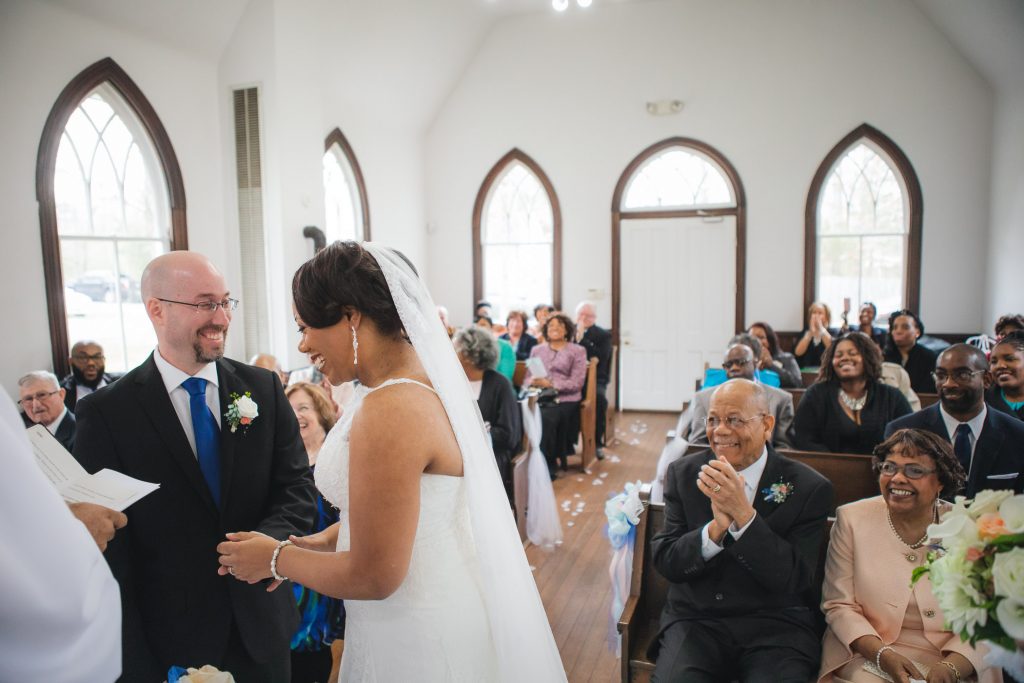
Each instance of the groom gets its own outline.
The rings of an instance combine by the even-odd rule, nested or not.
[[[238,681],[288,681],[290,676],[290,639],[297,626],[297,612],[291,590],[267,592],[264,584],[251,585],[218,574],[217,545],[229,531],[253,529],[277,539],[310,532],[315,514],[315,495],[297,423],[276,374],[222,358],[233,306],[223,277],[203,255],[176,250],[156,258],[145,269],[141,282],[143,301],[159,342],[151,357],[119,381],[83,398],[77,406],[78,431],[74,455],[90,473],[106,467],[161,486],[158,490],[128,508],[128,524],[109,545],[106,556],[123,595],[123,681],[163,681],[171,665],[198,667],[208,663],[233,673]],[[254,402],[259,415],[253,415],[247,396]]]

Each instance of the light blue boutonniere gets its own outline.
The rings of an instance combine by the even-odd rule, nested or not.
[[[777,503],[783,503],[794,490],[793,484],[788,482],[783,482],[780,477],[780,480],[768,487],[761,490],[765,501]]]

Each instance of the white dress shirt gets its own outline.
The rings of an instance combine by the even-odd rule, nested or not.
[[[987,406],[983,403],[981,411],[976,416],[966,423],[970,429],[971,461],[971,465],[973,465],[973,459],[977,443],[982,431],[985,419],[987,415]],[[946,427],[951,444],[955,445],[956,431],[961,422],[946,412],[940,402],[939,406],[939,410]],[[969,474],[968,470],[965,474]]]
[[[738,473],[744,478],[744,489],[748,502],[753,503],[756,492],[767,462],[767,446],[765,446],[759,458],[754,463]],[[701,552],[703,558],[706,562],[723,550],[724,546],[718,544],[711,539],[709,533],[710,522],[702,528],[701,536],[702,540]],[[756,511],[742,528],[738,528],[734,522],[730,525],[728,532],[735,540],[739,540],[752,523],[756,515]]]
[[[4,577],[0,607],[0,681],[62,681],[70,683],[88,683],[117,680],[121,672],[121,613],[119,587],[86,527],[74,517],[58,493],[36,465],[23,423],[7,396],[0,398],[0,447],[3,453],[3,474],[0,478],[0,573]]]
[[[221,423],[221,418],[217,371],[215,363],[209,363],[194,375],[190,375],[172,365],[164,359],[157,348],[154,353],[154,360],[163,380],[171,402],[194,454],[196,454],[196,448],[190,404],[190,394],[180,385],[190,377],[195,377],[207,380],[206,391],[206,402],[214,417],[219,430]]]

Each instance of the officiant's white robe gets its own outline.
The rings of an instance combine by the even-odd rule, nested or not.
[[[0,601],[0,681],[60,681],[64,683],[114,681],[121,673],[121,614],[118,587],[104,559],[84,525],[73,516],[59,494],[36,466],[23,424],[10,398],[0,397],[0,579],[3,597]]]

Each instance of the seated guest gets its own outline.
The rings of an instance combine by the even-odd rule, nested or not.
[[[249,361],[249,365],[269,370],[276,373],[284,386],[288,386],[288,373],[284,372],[280,364],[274,355],[265,353],[260,353],[253,356]]]
[[[485,300],[479,300],[474,307],[474,319],[484,316],[490,318],[492,314],[491,309],[491,304]]]
[[[586,378],[587,362],[585,349],[571,341],[575,333],[575,328],[571,320],[563,314],[556,313],[546,320],[542,333],[548,343],[536,345],[531,352],[531,358],[538,358],[543,362],[548,376],[544,378],[534,378],[528,369],[522,385],[556,389],[557,399],[553,401],[543,401],[540,405],[542,424],[541,450],[545,455],[552,478],[554,479],[559,462],[563,470],[567,468],[567,456],[575,453],[575,446],[579,432],[579,403],[582,398],[582,389]]]
[[[543,336],[543,331],[545,323],[550,315],[555,312],[555,308],[548,304],[539,304],[533,308],[535,323],[528,328],[529,333],[541,343],[544,341]]]
[[[881,366],[881,354],[876,345],[863,333],[851,332],[838,339],[827,351],[823,358],[818,381],[807,390],[796,411],[794,422],[794,439],[796,447],[802,450],[869,454],[883,439],[885,424],[912,411],[905,397],[896,389],[880,382]]]
[[[748,333],[757,338],[762,348],[757,359],[757,369],[762,370],[773,370],[779,375],[782,388],[803,388],[803,383],[800,368],[795,358],[792,354],[781,350],[778,337],[773,328],[767,322],[755,322],[750,326]]]
[[[515,370],[516,358],[516,354],[511,344],[506,340],[497,338],[494,332],[493,323],[489,317],[481,316],[476,319],[475,323],[477,327],[485,330],[495,339],[498,346],[499,354],[497,364],[495,368],[498,372],[506,377],[512,383]]]
[[[76,427],[75,415],[64,405],[65,390],[61,388],[55,375],[46,371],[35,371],[27,374],[18,380],[20,398],[19,403],[27,416],[35,424],[42,424],[69,452],[73,450]]]
[[[820,638],[817,626],[818,605],[809,603],[833,492],[831,483],[811,468],[777,454],[769,442],[774,426],[764,385],[735,378],[714,389],[706,424],[712,450],[681,458],[668,466],[665,482],[665,529],[651,539],[653,566],[670,582],[659,633],[652,648],[657,661],[652,681],[712,683],[735,680],[804,683],[813,679],[819,664]]]
[[[791,444],[788,432],[793,423],[794,413],[792,396],[789,392],[762,384],[769,406],[768,412],[774,419],[774,428],[770,441],[777,448],[790,448]],[[716,387],[705,388],[695,394],[689,412],[692,417],[689,424],[678,435],[687,439],[690,444],[707,448],[709,444],[705,422]],[[726,350],[723,361],[723,367],[729,379],[740,378],[755,381],[755,351],[746,344],[733,342]]]
[[[883,354],[885,361],[899,363],[905,368],[910,377],[912,390],[918,393],[934,393],[934,382],[931,375],[935,367],[936,353],[916,342],[924,332],[924,327],[917,315],[907,309],[894,311],[889,318],[889,332]]]
[[[939,402],[925,409],[891,422],[886,428],[886,437],[901,429],[913,428],[929,431],[951,442],[956,456],[967,476],[966,497],[973,498],[978,491],[986,489],[1012,489],[1019,493],[1024,491],[1024,455],[1024,422],[987,408],[985,402],[985,393],[992,383],[985,353],[968,344],[955,344],[939,355],[934,375]]]
[[[90,340],[82,340],[75,343],[72,348],[69,360],[71,364],[71,373],[61,381],[61,387],[65,390],[64,403],[70,412],[74,412],[78,399],[114,381],[122,375],[118,374],[105,372],[105,358],[103,348],[97,342]]]
[[[343,601],[319,594],[297,583],[291,583],[300,614],[299,628],[291,638],[291,683],[315,683],[328,680],[333,666],[332,643],[344,637],[345,615]],[[314,470],[319,453],[328,433],[335,424],[335,410],[322,389],[316,385],[302,382],[288,386],[285,392],[297,419],[300,434],[309,459],[310,471]],[[321,532],[340,520],[338,511],[317,492],[317,514],[310,534]]]
[[[866,301],[861,304],[858,314],[858,325],[856,330],[861,332],[868,336],[881,348],[885,343],[886,332],[883,328],[875,326],[874,322],[877,317],[877,308],[873,302]],[[844,333],[851,330],[845,324],[839,333]]]
[[[522,439],[522,419],[518,402],[510,380],[493,370],[498,358],[498,345],[491,335],[478,327],[470,327],[457,332],[454,341],[456,350],[478,403],[481,414],[487,426],[498,468],[510,502],[514,506],[512,460],[521,447]]]
[[[514,310],[509,313],[506,322],[506,332],[498,338],[509,342],[515,352],[516,360],[524,361],[528,358],[533,347],[537,344],[537,340],[526,331],[528,323],[527,316],[524,311]]]
[[[800,367],[819,367],[822,363],[822,358],[826,350],[831,346],[833,339],[829,327],[831,320],[831,310],[825,302],[813,302],[808,310],[808,327],[794,348],[794,355]]]
[[[1024,421],[1024,331],[1009,332],[992,350],[990,357],[990,368],[993,378],[993,384],[986,396],[986,402],[991,407]]]
[[[1017,314],[1008,314],[1000,317],[995,324],[994,329],[996,342],[1000,341],[1008,334],[1015,331],[1024,331],[1024,316]]]
[[[593,358],[598,358],[598,365],[596,369],[596,422],[595,431],[596,453],[599,460],[604,458],[603,450],[605,436],[608,402],[606,393],[611,376],[612,341],[610,332],[596,324],[597,317],[595,308],[592,303],[585,301],[576,306],[576,328],[575,341],[585,348],[588,361]]]
[[[881,495],[838,507],[827,556],[822,606],[828,625],[824,638],[819,683],[877,683],[883,679],[863,667],[869,662],[879,667],[894,680],[922,679],[932,683],[974,680],[990,683],[1001,680],[999,673],[983,664],[984,648],[975,649],[943,625],[944,619],[927,575],[911,586],[911,573],[927,559],[928,528],[948,506],[940,501],[940,493],[951,497],[963,485],[964,473],[946,441],[927,431],[902,428],[875,449]],[[919,663],[931,669],[927,676],[914,663]]]

